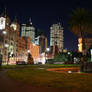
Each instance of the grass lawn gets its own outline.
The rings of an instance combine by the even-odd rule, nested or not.
[[[26,66],[20,69],[19,67],[21,66],[17,66],[16,69],[12,69],[7,71],[6,74],[10,77],[16,80],[21,81],[25,83],[27,83],[31,85],[38,86],[43,86],[54,87],[64,89],[71,89],[75,88],[76,89],[81,91],[79,92],[92,92],[92,74],[76,73],[70,73],[72,74],[64,73],[60,73],[48,71],[45,70],[48,68],[54,68],[67,67],[65,68],[70,67],[79,67],[79,65],[74,65],[76,66],[70,65],[37,65],[39,66],[35,65],[29,65],[31,66]]]
[[[23,68],[37,68],[38,67],[47,69],[50,68],[56,68],[67,67],[65,68],[70,67],[79,67],[81,65],[75,64],[46,64],[44,65],[2,65],[0,68],[1,69],[10,69]]]

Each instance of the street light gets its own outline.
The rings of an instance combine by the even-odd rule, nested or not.
[[[69,55],[69,58],[72,62],[72,53],[70,52],[66,53]]]
[[[49,52],[50,50],[50,48],[46,48],[46,51]]]
[[[46,52],[47,54],[50,50],[50,48],[46,48],[45,55],[45,62],[47,60],[46,57],[47,57]]]
[[[34,46],[35,46],[34,42],[33,45]]]
[[[27,54],[28,52],[27,57],[29,60],[30,50],[27,50]],[[27,62],[28,62],[28,61],[27,60]]]
[[[8,33],[5,31],[3,31],[3,34],[6,35]]]
[[[4,45],[6,48],[10,46],[7,44]]]
[[[5,35],[8,33],[4,30],[2,30],[3,38],[4,42],[3,40],[3,48],[4,52],[6,47],[7,48],[10,46],[6,43],[5,42]],[[5,57],[7,56],[4,56],[5,52],[4,54],[3,52],[3,57]],[[5,61],[6,61],[6,60],[5,59]]]
[[[69,55],[72,53],[68,52],[68,56]]]
[[[30,53],[30,50],[26,51],[29,53]]]
[[[7,48],[9,47],[9,44],[4,43],[4,47]],[[7,66],[8,64],[9,60],[8,62],[9,58],[7,61]],[[8,55],[8,57],[9,57],[9,56]]]

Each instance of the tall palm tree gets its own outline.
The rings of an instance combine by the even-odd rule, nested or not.
[[[79,37],[83,38],[82,39],[82,43],[83,45],[82,44],[83,52],[85,50],[85,46],[84,42],[85,44],[84,39],[86,34],[88,33],[92,33],[92,14],[87,10],[83,8],[76,8],[78,9],[74,10],[70,16],[68,23],[69,23],[69,27],[72,32]]]

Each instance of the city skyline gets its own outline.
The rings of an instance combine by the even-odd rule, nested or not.
[[[81,7],[79,8],[87,8],[91,10],[92,10],[91,1],[86,2],[85,0],[84,1],[82,0],[81,1],[77,0],[75,1],[71,0],[69,1],[67,0],[59,2],[58,1],[56,2],[52,1],[54,2],[49,1],[45,2],[35,1],[22,1],[22,4],[21,1],[14,1],[2,0],[4,1],[0,1],[0,6],[1,10],[0,11],[0,15],[3,12],[5,7],[7,8],[7,11],[9,18],[10,16],[12,20],[15,17],[13,16],[17,16],[18,20],[18,21],[20,24],[28,22],[29,18],[32,17],[32,21],[35,28],[36,27],[38,29],[44,30],[46,33],[49,41],[50,33],[49,34],[50,30],[50,26],[53,24],[60,22],[64,28],[64,48],[66,48],[70,50],[77,50],[77,36],[76,36],[71,32],[70,31],[68,28],[68,20],[69,16],[71,13],[73,9]]]

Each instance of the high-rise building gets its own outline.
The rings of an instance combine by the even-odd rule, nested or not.
[[[50,28],[50,46],[55,46],[55,44],[58,48],[58,52],[62,52],[64,47],[64,43],[63,30],[64,32],[63,28],[60,23],[56,24],[53,24]]]
[[[35,39],[35,44],[38,45],[39,45],[40,49],[40,53],[42,53],[46,51],[47,45],[47,37],[43,36],[45,35],[41,35],[36,38]]]
[[[22,24],[21,31],[21,36],[24,37],[30,37],[30,40],[33,44],[35,41],[35,28],[32,24],[31,20],[30,18],[29,24]]]

